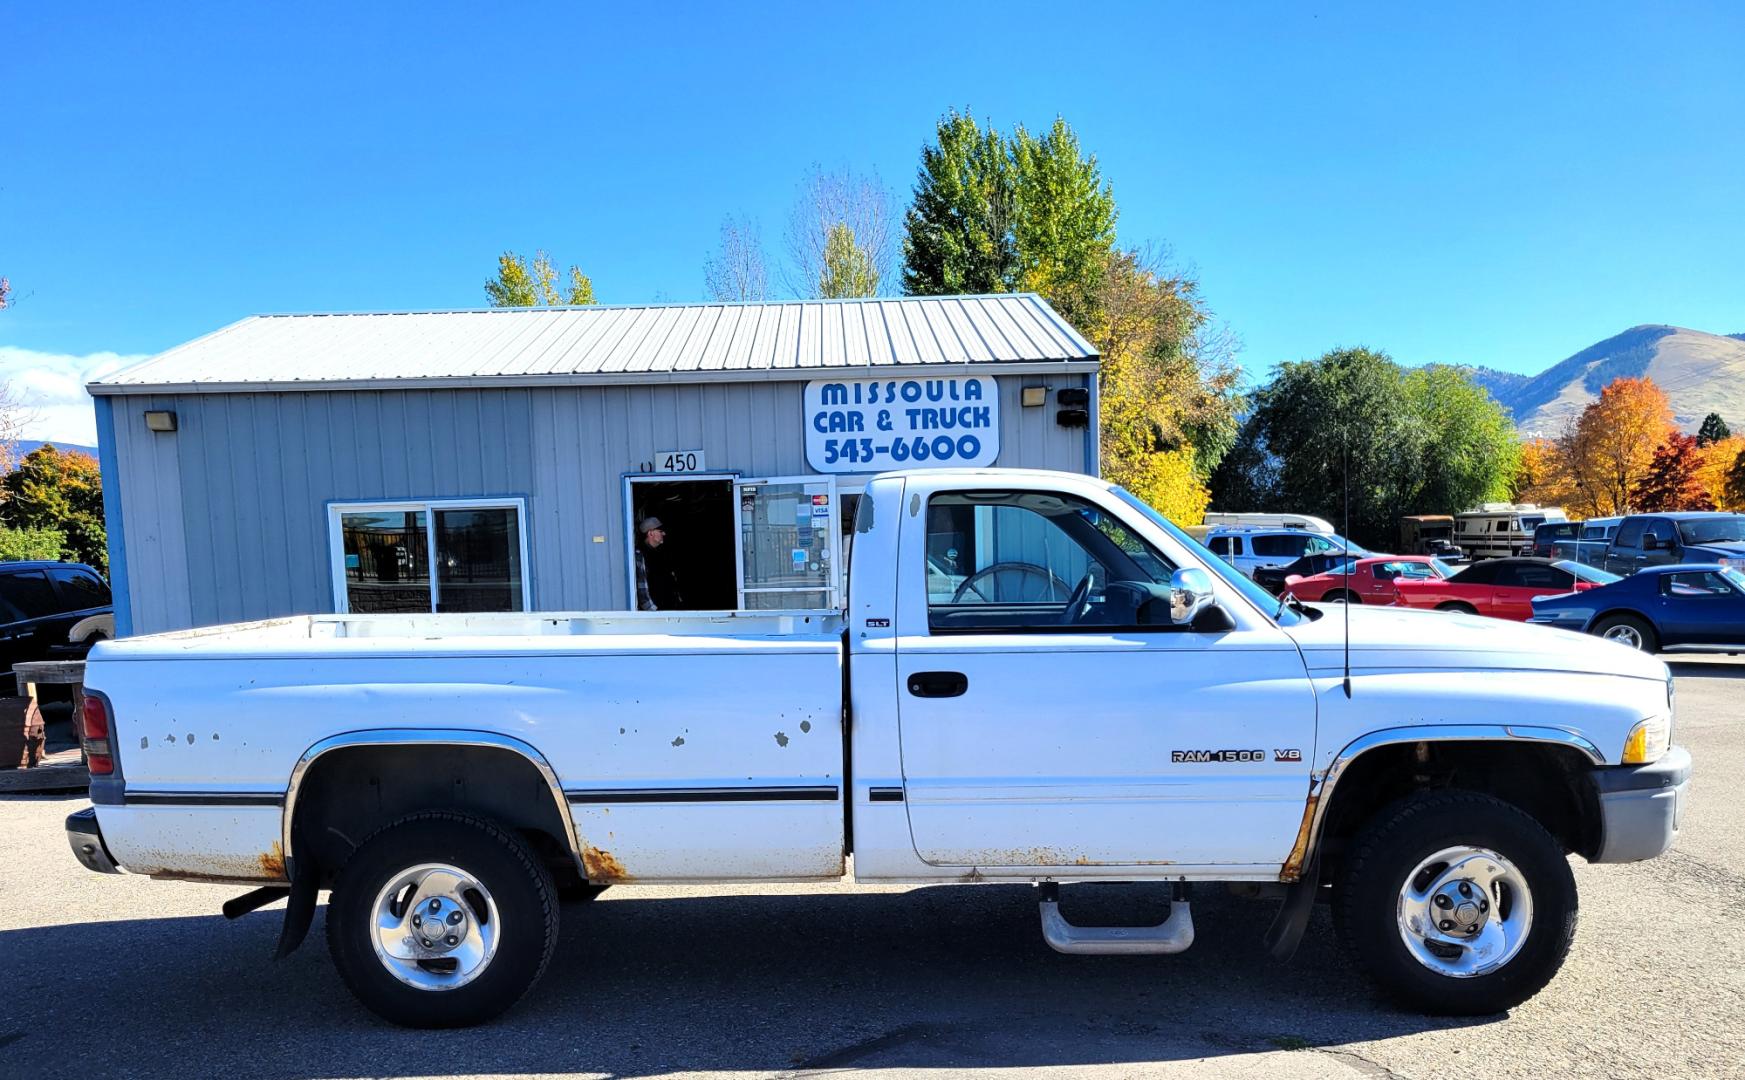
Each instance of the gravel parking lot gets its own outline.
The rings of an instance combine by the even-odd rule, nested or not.
[[[327,961],[319,917],[310,941],[287,962],[271,962],[282,905],[228,923],[216,911],[238,889],[89,874],[71,859],[61,822],[82,798],[17,797],[0,800],[0,1076],[99,1076],[788,1076],[840,1071],[880,1076],[969,1071],[1016,1076],[1720,1077],[1745,1075],[1745,790],[1744,658],[1677,659],[1680,740],[1696,755],[1694,791],[1677,848],[1654,863],[1575,869],[1583,902],[1577,943],[1559,979],[1512,1015],[1469,1021],[1432,1020],[1392,1010],[1338,952],[1324,911],[1293,963],[1273,964],[1259,943],[1274,907],[1202,888],[1194,903],[1199,943],[1178,958],[1073,958],[1052,954],[1039,938],[1033,892],[1025,887],[620,889],[564,911],[563,940],[552,969],[527,1001],[495,1025],[465,1032],[408,1032],[383,1025],[354,1004]],[[1162,910],[1159,890],[1108,887],[1066,897],[1088,919]]]

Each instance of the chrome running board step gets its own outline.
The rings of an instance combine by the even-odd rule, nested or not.
[[[1057,883],[1047,882],[1041,884],[1040,916],[1043,938],[1052,949],[1063,954],[1100,955],[1174,954],[1185,951],[1194,942],[1194,930],[1189,903],[1184,899],[1172,899],[1169,916],[1159,925],[1142,927],[1082,927],[1071,923],[1059,912]]]

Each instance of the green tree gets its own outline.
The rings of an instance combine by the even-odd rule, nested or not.
[[[557,272],[545,251],[536,251],[531,267],[524,258],[512,252],[504,252],[499,258],[499,268],[496,276],[484,283],[490,307],[524,307],[570,305],[591,305],[596,303],[591,280],[573,265],[569,268],[569,286],[561,290],[557,285]]]
[[[1505,410],[1455,368],[1433,367],[1404,371],[1382,352],[1358,348],[1334,350],[1315,360],[1281,364],[1270,382],[1251,395],[1248,415],[1234,447],[1212,476],[1212,499],[1219,509],[1233,511],[1298,511],[1342,521],[1348,484],[1352,539],[1384,550],[1397,534],[1398,518],[1415,513],[1450,513],[1490,498],[1505,498],[1519,466],[1521,450]]]
[[[910,295],[1010,292],[1019,281],[1020,265],[1013,229],[1015,193],[1015,169],[1006,139],[990,126],[984,132],[968,114],[952,111],[937,124],[935,143],[924,147],[912,204],[905,216],[903,288]]]
[[[1507,500],[1521,460],[1521,444],[1508,413],[1484,389],[1456,367],[1433,365],[1406,371],[1401,384],[1423,434],[1424,452],[1417,474],[1419,482],[1411,500],[1419,513],[1451,513],[1490,500]]]
[[[837,298],[873,296],[890,275],[894,260],[893,198],[876,175],[860,175],[846,169],[828,172],[815,165],[798,187],[784,236],[788,258],[781,275],[790,292],[802,298]]]
[[[1730,428],[1718,413],[1711,412],[1704,418],[1696,438],[1696,445],[1700,447],[1707,447],[1713,443],[1728,439],[1731,435]]]
[[[1402,371],[1387,355],[1364,348],[1335,349],[1315,360],[1280,364],[1271,382],[1251,395],[1250,412],[1234,450],[1213,476],[1212,499],[1218,509],[1230,511],[1292,511],[1317,514],[1339,523],[1344,517],[1343,493],[1349,484],[1349,519],[1353,540],[1381,547],[1396,533],[1398,518],[1410,512],[1428,436],[1405,389]]]
[[[870,253],[856,243],[854,231],[847,223],[839,222],[830,229],[823,255],[823,264],[817,284],[817,296],[825,299],[876,296],[879,284],[879,274]]]
[[[1085,155],[1071,127],[1058,115],[1049,132],[1038,139],[1019,125],[1010,141],[1014,198],[1012,221],[1013,245],[1017,255],[1017,287],[1064,300],[1095,282],[1105,271],[1106,261],[1115,248],[1117,212],[1111,186],[1103,179],[1094,155]],[[1062,310],[1070,321],[1083,313]]]
[[[63,557],[66,539],[63,533],[52,529],[17,529],[0,526],[0,561],[59,560]]]
[[[54,530],[65,536],[61,556],[107,570],[106,528],[103,513],[101,483],[96,459],[79,451],[65,451],[47,444],[30,453],[0,483],[7,499],[0,509],[0,521],[9,528],[23,530]]]

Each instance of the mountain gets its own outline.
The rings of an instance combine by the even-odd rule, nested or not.
[[[1669,396],[1679,427],[1694,433],[1708,412],[1717,412],[1732,425],[1745,426],[1745,335],[1720,335],[1665,325],[1640,325],[1582,350],[1533,377],[1481,368],[1464,369],[1512,412],[1522,435],[1555,436],[1593,400],[1604,386],[1617,377],[1649,377]]]
[[[15,445],[15,454],[20,459],[44,445],[54,445],[57,449],[83,452],[93,457],[97,456],[98,452],[96,447],[53,440],[47,442],[35,440],[19,440]]]

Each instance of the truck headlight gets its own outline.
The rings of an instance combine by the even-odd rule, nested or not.
[[[1622,764],[1648,764],[1662,756],[1670,748],[1671,726],[1671,716],[1655,716],[1640,721],[1630,731],[1625,743],[1622,758]]]

